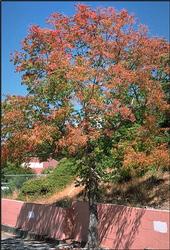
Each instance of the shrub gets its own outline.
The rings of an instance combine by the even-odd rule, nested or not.
[[[32,199],[36,199],[37,197],[46,196],[58,191],[62,190],[63,188],[74,180],[75,176],[76,163],[73,159],[69,159],[63,158],[59,163],[55,169],[53,169],[53,172],[48,175],[48,176],[30,180],[26,182],[25,182],[20,191],[19,198],[23,200],[26,196],[31,198]]]
[[[23,167],[20,165],[15,163],[7,162],[5,166],[3,166],[2,172],[4,177],[4,175],[11,175],[13,174],[14,175],[17,174],[15,175],[24,174],[34,174],[33,170],[31,168],[27,167]]]
[[[42,177],[40,178],[29,180],[23,184],[22,188],[21,188],[20,192],[22,195],[33,196],[35,195],[36,197],[40,195],[45,195],[52,192],[54,188],[54,184],[51,180],[50,182],[46,177]]]
[[[42,174],[49,174],[53,172],[54,171],[54,167],[49,167],[44,169],[43,168]]]
[[[3,166],[2,173],[2,182],[6,183],[7,189],[3,190],[2,189],[2,194],[4,197],[8,195],[14,193],[12,192],[19,189],[24,185],[22,184],[35,176],[31,175],[33,174],[33,172],[31,168],[23,168],[21,165],[9,162],[8,161],[4,167]],[[10,176],[11,175],[13,176]]]

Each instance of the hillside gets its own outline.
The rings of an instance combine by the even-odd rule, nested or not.
[[[169,192],[170,176],[168,172],[162,173],[157,174],[157,177],[153,177],[152,175],[148,175],[125,183],[119,184],[106,184],[102,186],[101,197],[101,202],[117,204],[131,206],[144,207],[148,207],[160,209],[164,209],[168,210],[170,202],[169,197]],[[54,194],[49,197],[35,200],[35,202],[42,203],[42,204],[53,203],[60,201],[64,199],[73,199],[84,200],[84,187],[75,187],[73,182],[66,187],[66,188],[61,191]]]

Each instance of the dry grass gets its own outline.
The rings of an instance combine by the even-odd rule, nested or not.
[[[65,188],[64,189],[64,190],[58,192],[47,198],[43,198],[42,200],[42,198],[35,201],[37,204],[37,202],[41,204],[47,204],[52,203],[65,199],[74,199],[78,194],[82,192],[84,188],[82,187],[75,187],[74,181],[73,183],[69,185]]]
[[[170,191],[169,187],[170,181],[170,174],[167,172],[163,173],[159,173],[155,176],[149,175],[149,174],[143,177],[134,179],[130,181],[124,183],[118,184],[106,184],[102,185],[101,197],[100,202],[105,203],[110,203],[130,206],[143,207],[148,207],[169,210],[170,204]],[[47,204],[54,203],[61,200],[66,199],[73,199],[84,200],[84,187],[75,187],[74,182],[69,185],[63,190],[47,198],[36,199],[35,203]],[[16,198],[17,193],[15,196],[11,198]]]
[[[145,207],[149,207],[163,209],[169,209],[170,202],[169,197],[170,191],[169,187],[170,181],[170,177],[169,173],[159,173],[155,176],[149,175],[149,174],[145,176],[140,178],[134,179],[128,182],[120,184],[108,184],[108,185],[104,187],[102,198],[103,201],[106,202],[124,205],[132,206]]]

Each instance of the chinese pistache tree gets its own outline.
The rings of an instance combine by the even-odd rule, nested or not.
[[[136,23],[136,19],[125,10],[118,12],[113,8],[98,8],[94,10],[85,5],[76,5],[76,15],[68,16],[58,13],[52,14],[48,20],[49,28],[44,28],[34,25],[30,27],[27,37],[22,42],[22,50],[13,55],[13,60],[17,72],[22,72],[22,84],[26,85],[28,92],[27,96],[7,96],[2,105],[2,161],[24,161],[31,156],[36,156],[43,160],[51,157],[57,159],[62,156],[74,157],[77,161],[77,176],[79,176],[79,184],[85,186],[89,203],[90,218],[89,223],[89,230],[87,246],[90,250],[98,246],[99,242],[98,238],[97,225],[98,220],[96,203],[100,195],[99,189],[101,181],[113,179],[123,170],[127,170],[133,175],[146,169],[151,165],[157,168],[168,165],[167,136],[167,126],[160,126],[168,109],[168,105],[163,87],[169,79],[168,72],[168,55],[169,45],[167,41],[161,38],[150,37],[146,27]]]

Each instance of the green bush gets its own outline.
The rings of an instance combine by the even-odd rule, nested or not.
[[[8,186],[12,187],[10,188],[14,190],[14,189],[18,189],[21,188],[24,182],[28,181],[28,180],[33,178],[32,174],[31,176],[21,176],[17,175],[19,176],[15,176],[9,179],[8,182]]]
[[[20,191],[19,198],[20,199],[24,199],[26,196],[32,198],[30,199],[35,199],[38,197],[42,197],[50,195],[53,193],[61,190],[67,185],[73,181],[75,177],[75,173],[76,165],[75,161],[71,159],[67,159],[63,158],[59,163],[57,167],[48,176],[30,180],[26,182],[25,182]]]
[[[38,197],[40,195],[44,196],[45,195],[52,192],[53,191],[55,187],[53,182],[48,180],[47,177],[43,177],[41,178],[40,178],[29,180],[23,184],[22,188],[21,188],[20,192],[22,196],[34,196]]]
[[[54,171],[54,167],[49,167],[44,169],[43,168],[42,174],[49,174],[53,172]]]
[[[3,176],[6,175],[13,175],[17,174],[15,175],[24,174],[34,174],[33,170],[31,168],[27,167],[22,167],[21,165],[9,162],[8,161],[4,167],[3,165],[2,172]]]
[[[21,165],[13,163],[7,162],[5,166],[3,166],[2,173],[2,182],[5,183],[6,183],[6,189],[2,190],[2,193],[3,197],[4,197],[13,193],[13,191],[20,189],[23,185],[23,183],[34,177],[32,174],[34,174],[34,173],[31,168],[23,168]]]

